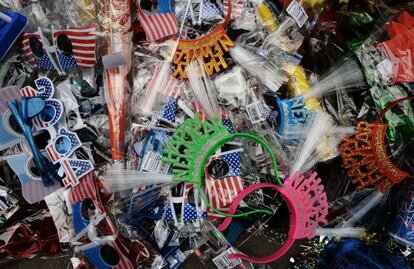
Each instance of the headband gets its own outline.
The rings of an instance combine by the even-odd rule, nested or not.
[[[317,178],[317,173],[313,172],[310,177],[305,177],[296,173],[285,181],[283,187],[274,184],[266,183],[260,183],[252,185],[243,190],[235,199],[230,209],[230,213],[234,213],[241,202],[246,196],[259,189],[268,188],[272,188],[278,191],[286,202],[290,212],[290,228],[287,239],[283,245],[275,252],[271,255],[260,258],[255,258],[242,254],[230,254],[229,259],[240,259],[251,262],[261,264],[269,263],[276,260],[285,254],[292,246],[296,239],[301,239],[306,238],[310,239],[314,237],[316,228],[319,223],[327,223],[326,217],[328,212],[328,204],[326,194],[320,178]],[[228,228],[233,218],[227,216],[217,229],[222,232]]]
[[[188,78],[185,68],[189,64],[198,58],[203,64],[208,75],[212,75],[226,69],[228,65],[224,57],[224,53],[229,51],[229,48],[234,46],[233,42],[227,35],[225,28],[230,20],[232,9],[231,0],[225,0],[223,5],[224,5],[225,18],[223,22],[212,31],[205,36],[195,39],[179,39],[172,62],[175,67],[173,74],[174,77],[180,76],[183,78]]]
[[[268,153],[272,161],[272,165],[274,170],[276,183],[280,186],[284,186],[279,177],[276,158],[267,142],[260,138],[254,135],[243,133],[229,133],[228,128],[223,125],[220,117],[214,117],[205,121],[201,121],[198,113],[195,114],[193,119],[188,119],[181,124],[173,134],[167,144],[163,152],[162,161],[173,166],[172,173],[176,175],[172,178],[178,182],[185,182],[196,185],[201,197],[212,211],[223,216],[231,216],[233,217],[259,213],[269,213],[269,211],[257,210],[237,215],[229,215],[222,212],[211,206],[202,188],[203,187],[204,169],[208,161],[213,154],[226,143],[236,138],[244,138],[252,140],[263,146]]]
[[[384,192],[388,191],[393,185],[397,184],[408,177],[413,177],[413,176],[397,167],[390,159],[385,148],[385,138],[388,125],[382,123],[382,119],[388,111],[400,103],[406,101],[414,99],[413,96],[396,100],[386,107],[377,117],[374,123],[371,124],[366,121],[360,121],[356,127],[357,133],[349,137],[345,138],[339,149],[343,160],[342,165],[347,171],[348,176],[352,178],[352,182],[358,185],[357,189],[361,189],[372,186]]]

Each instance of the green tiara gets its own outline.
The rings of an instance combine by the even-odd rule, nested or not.
[[[276,158],[267,142],[254,135],[243,133],[229,133],[228,129],[223,125],[219,117],[213,117],[206,121],[201,121],[197,112],[193,119],[186,120],[179,126],[170,139],[163,152],[162,161],[171,165],[174,176],[174,180],[180,182],[185,182],[197,185],[200,190],[202,186],[204,175],[204,169],[208,161],[213,154],[227,142],[239,137],[250,139],[255,141],[264,147],[270,156],[274,170],[276,183],[280,186],[283,186],[278,174]]]

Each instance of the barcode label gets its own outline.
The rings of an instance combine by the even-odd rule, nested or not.
[[[391,78],[393,71],[393,65],[391,61],[387,59],[386,59],[377,65],[377,69],[380,74],[385,80],[389,80]]]
[[[286,10],[289,15],[295,20],[299,27],[300,28],[304,25],[308,18],[308,16],[302,6],[295,0],[293,0]]]
[[[233,268],[242,263],[243,262],[239,259],[230,259],[229,260],[228,255],[232,254],[237,253],[233,248],[229,248],[218,256],[214,258],[213,259],[214,264],[220,269],[229,269]]]
[[[246,106],[246,110],[248,114],[250,120],[253,124],[256,123],[263,121],[267,118],[268,111],[265,106],[262,102],[258,101],[256,102],[255,102]]]
[[[143,171],[161,173],[165,174],[169,172],[170,165],[165,163],[161,161],[161,157],[158,153],[151,151],[147,153],[146,153],[143,159],[142,168]]]

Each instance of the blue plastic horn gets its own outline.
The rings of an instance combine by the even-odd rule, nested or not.
[[[19,13],[13,12],[0,12],[0,60],[2,60],[24,29],[27,24],[27,18]]]

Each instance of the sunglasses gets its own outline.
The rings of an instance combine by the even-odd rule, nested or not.
[[[26,223],[19,223],[7,229],[4,233],[11,233],[6,243],[0,246],[0,253],[6,254],[12,257],[17,258],[22,258],[27,257],[42,250],[46,250],[54,254],[57,250],[59,242],[58,241],[58,236],[53,221],[52,217],[45,217],[41,222],[40,227],[30,229]],[[35,233],[32,231],[36,231]]]
[[[144,263],[146,263],[151,251],[146,245],[140,242],[126,243],[118,233],[110,218],[106,214],[102,205],[99,199],[95,183],[93,177],[89,176],[78,185],[70,189],[69,197],[69,201],[72,205],[72,215],[74,226],[76,236],[72,239],[72,244],[76,245],[75,252],[83,252],[89,261],[97,268],[135,268]],[[85,237],[88,239],[89,243],[83,243]]]
[[[27,141],[43,182],[45,186],[49,186],[56,182],[62,182],[66,186],[70,185],[74,186],[78,184],[80,179],[88,173],[93,170],[93,164],[88,160],[79,160],[73,152],[81,146],[81,142],[77,134],[68,130],[64,127],[57,130],[55,125],[61,121],[64,110],[63,104],[57,99],[52,98],[55,92],[54,86],[51,80],[46,77],[41,77],[35,80],[36,90],[29,86],[22,88],[21,91],[22,97],[20,107],[18,101],[9,101],[8,105],[20,129],[23,133]],[[37,131],[45,130],[49,133],[51,140],[46,149],[49,159],[43,156],[35,142],[32,130],[33,125]],[[62,179],[57,172],[59,168],[57,164],[60,164],[60,171],[63,171],[65,175]]]
[[[30,63],[33,67],[37,67],[48,70],[55,70],[61,75],[66,75],[65,70],[69,70],[80,67],[89,68],[96,66],[96,56],[95,52],[96,46],[96,25],[92,25],[87,27],[75,27],[64,30],[56,30],[52,29],[53,45],[50,45],[48,40],[44,35],[43,31],[39,28],[37,32],[33,33],[27,33],[23,34],[23,39],[22,44],[24,52]]]

